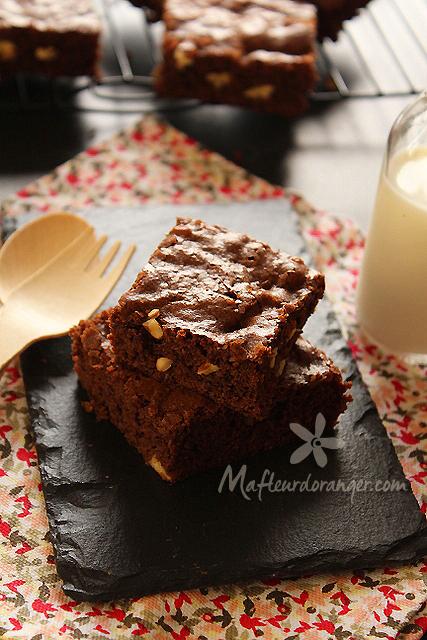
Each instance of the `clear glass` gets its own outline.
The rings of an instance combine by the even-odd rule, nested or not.
[[[401,113],[391,129],[379,182],[376,201],[367,238],[357,294],[357,314],[360,325],[368,337],[389,351],[411,359],[426,360],[427,348],[427,92],[424,92],[418,99]]]

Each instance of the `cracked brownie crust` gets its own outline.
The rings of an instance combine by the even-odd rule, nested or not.
[[[285,367],[287,355],[306,321],[324,292],[324,277],[306,266],[302,259],[272,250],[268,245],[218,226],[208,225],[199,220],[180,218],[153,254],[147,266],[141,271],[131,289],[123,295],[111,315],[111,336],[118,362],[162,381],[190,388],[240,412],[261,419],[269,410],[275,390]]]

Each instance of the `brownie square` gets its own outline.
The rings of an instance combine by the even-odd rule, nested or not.
[[[129,291],[122,296],[111,314],[111,336],[117,359],[122,365],[165,383],[189,388],[243,414],[259,419],[265,416],[269,411],[291,347],[324,291],[324,276],[306,266],[302,259],[278,252],[246,235],[232,232],[222,227],[186,218],[178,218],[177,223],[159,245]]]
[[[364,7],[368,4],[369,0],[312,0],[313,4],[317,7],[318,17],[318,39],[322,40],[327,37],[335,40],[343,26],[344,21],[351,18],[357,14],[358,10]]]
[[[165,0],[163,14],[165,29],[163,44],[163,60],[156,71],[156,87],[159,95],[169,97],[197,98],[203,101],[245,106],[258,110],[276,113],[286,117],[298,115],[308,107],[308,95],[314,87],[316,80],[315,45],[317,23],[315,6],[308,4],[287,0],[227,0]]]
[[[302,338],[298,339],[291,352],[272,412],[267,419],[257,422],[218,405],[193,391],[153,379],[118,365],[108,335],[109,312],[105,311],[91,320],[83,321],[71,331],[74,366],[82,384],[91,398],[85,405],[86,409],[94,412],[98,419],[111,421],[164,480],[174,481],[211,468],[219,467],[248,456],[287,444],[294,436],[289,427],[290,422],[297,422],[312,430],[317,414],[323,413],[328,429],[334,425],[338,417],[345,409],[350,398],[347,392],[350,384],[344,382],[340,372],[326,356]]]
[[[60,76],[98,75],[99,42],[101,29],[101,24],[92,0],[9,0],[0,3],[0,74],[5,76],[17,73],[32,73],[55,77]]]

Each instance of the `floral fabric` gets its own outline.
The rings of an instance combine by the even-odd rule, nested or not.
[[[418,640],[427,628],[427,613],[423,611],[427,595],[425,580],[427,563],[421,562],[413,566],[312,576],[294,580],[264,580],[99,604],[77,603],[64,595],[55,567],[32,433],[29,426],[24,390],[17,362],[7,368],[0,380],[0,637],[29,640],[124,638],[249,640],[257,637],[267,640],[364,640],[371,638]],[[13,216],[29,210],[50,211],[112,205],[142,205],[148,202],[198,203],[278,197],[285,197],[283,190],[251,175],[216,154],[199,147],[195,141],[153,117],[147,117],[136,126],[105,143],[89,149],[2,203],[1,215]],[[318,267],[326,272],[328,293],[335,306],[352,349],[423,511],[427,508],[425,484],[427,476],[427,371],[422,367],[412,368],[364,341],[358,333],[354,318],[354,292],[364,241],[355,225],[311,208],[300,196],[288,194],[300,215],[303,231]]]

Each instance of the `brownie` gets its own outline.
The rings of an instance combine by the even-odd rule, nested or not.
[[[356,15],[359,9],[365,7],[370,0],[311,0],[317,8],[318,14],[318,39],[322,40],[327,37],[336,40],[345,20],[349,19]]]
[[[21,73],[28,73],[52,76],[74,76],[85,75],[94,76],[98,74],[97,65],[99,54],[100,21],[91,0],[9,0],[0,3],[0,76]]]
[[[111,335],[117,358],[122,365],[139,370],[145,375],[169,384],[184,386],[244,414],[259,419],[268,413],[291,347],[324,291],[324,276],[306,266],[302,259],[278,252],[246,235],[232,232],[222,227],[186,218],[178,218],[177,223],[160,244],[128,292],[123,295],[111,315]]]
[[[313,4],[317,10],[317,36],[320,41],[329,36],[332,40],[336,40],[345,20],[349,19],[356,15],[359,9],[365,7],[370,0],[312,0],[308,4]],[[129,1],[136,6],[149,8],[149,17],[151,21],[161,20],[164,6],[164,0],[131,0]],[[308,3],[307,0],[295,0],[298,2]]]
[[[159,95],[169,97],[196,98],[204,101],[245,106],[258,110],[276,113],[285,116],[296,116],[308,107],[308,95],[314,87],[316,79],[315,42],[317,24],[315,7],[309,4],[300,4],[291,0],[228,0],[165,0],[163,15],[165,30],[163,42],[163,61],[155,71],[155,85]]]
[[[297,422],[312,430],[317,414],[322,413],[325,417],[328,429],[332,427],[350,399],[347,393],[350,384],[344,382],[339,371],[325,355],[302,338],[298,339],[291,352],[285,372],[281,379],[279,392],[270,416],[265,420],[257,422],[218,405],[193,391],[153,379],[118,365],[108,335],[109,310],[91,320],[83,321],[71,331],[74,366],[82,384],[91,399],[84,406],[95,413],[98,419],[111,421],[164,480],[175,481],[207,469],[219,467],[259,452],[284,445],[294,437],[289,427],[290,422]]]

